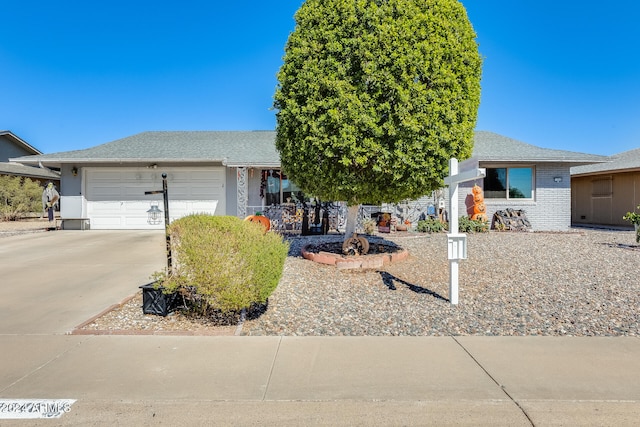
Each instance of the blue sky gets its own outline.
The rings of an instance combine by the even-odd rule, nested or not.
[[[0,103],[0,130],[9,130],[45,153],[87,148],[148,130],[259,130],[275,128],[275,112],[270,108],[286,41],[295,24],[293,17],[302,0],[264,0],[239,3],[186,0],[179,2],[123,1],[93,2],[70,0],[55,2],[40,0],[13,2],[2,0],[3,23],[0,27],[0,79],[3,97]],[[484,61],[481,101],[477,129],[493,131],[537,146],[608,155],[640,147],[640,32],[636,29],[640,14],[640,1],[624,0],[609,4],[592,1],[565,1],[462,0],[477,34]]]

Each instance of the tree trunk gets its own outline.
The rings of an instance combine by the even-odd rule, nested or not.
[[[356,230],[357,220],[360,205],[347,205],[347,215],[345,227],[345,241],[353,236]]]

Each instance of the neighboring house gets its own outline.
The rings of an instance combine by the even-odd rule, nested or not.
[[[162,228],[163,224],[151,222],[148,213],[154,205],[163,210],[162,194],[145,195],[146,191],[161,190],[163,173],[167,173],[170,220],[195,212],[243,217],[272,204],[286,206],[292,205],[302,195],[281,170],[274,131],[184,131],[179,132],[146,132],[84,150],[15,158],[11,161],[61,168],[61,219],[66,220],[89,219],[91,229],[141,229]],[[485,200],[491,216],[495,210],[507,208],[525,209],[535,230],[557,230],[570,228],[570,179],[569,170],[571,166],[606,161],[605,157],[536,147],[488,132],[477,132],[473,157],[460,164],[460,169],[486,166],[489,178],[484,182]],[[464,204],[471,183],[458,191]]]
[[[613,155],[608,163],[575,167],[571,169],[572,203],[572,223],[583,225],[599,225],[630,226],[629,222],[622,219],[625,213],[635,210],[640,203],[640,148]]]
[[[11,163],[7,161],[11,158],[21,156],[38,155],[42,153],[14,134],[10,131],[0,131],[0,175],[16,176],[29,178],[35,181],[41,182],[43,184],[48,181],[52,181],[59,187],[60,176],[57,172],[44,168],[28,166],[18,163]]]
[[[490,221],[496,211],[505,209],[524,210],[533,230],[568,230],[571,226],[571,181],[570,168],[574,166],[606,162],[609,157],[559,150],[542,148],[486,131],[477,131],[475,135],[474,147],[472,157],[459,163],[459,170],[463,171],[475,168],[486,168],[486,178],[466,183],[459,187],[460,215],[466,214],[468,206],[472,206],[471,187],[476,184],[483,188],[487,215]]]

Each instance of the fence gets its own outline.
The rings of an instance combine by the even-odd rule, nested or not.
[[[419,200],[397,204],[384,204],[380,206],[364,205],[360,206],[356,227],[356,232],[363,232],[365,220],[375,218],[376,214],[382,212],[389,213],[401,223],[407,221],[415,226],[421,217],[434,209],[434,203],[430,200],[424,198]],[[264,206],[248,206],[246,211],[251,212],[259,211],[271,220],[271,230],[285,234],[301,234],[305,206],[301,203],[286,203],[278,205]],[[328,217],[328,232],[344,233],[346,223],[347,207],[345,202],[334,202],[333,203],[307,204],[309,215],[309,225],[312,231],[321,224],[321,220],[326,213]]]

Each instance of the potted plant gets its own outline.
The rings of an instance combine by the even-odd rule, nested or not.
[[[165,317],[169,314],[177,309],[179,305],[179,294],[176,292],[166,293],[164,288],[157,280],[148,284],[141,286],[143,298],[143,313],[148,314],[159,315]]]
[[[623,217],[623,219],[630,222],[634,226],[636,234],[636,242],[640,242],[640,213],[633,211],[635,212],[627,212]],[[638,205],[636,209],[640,210],[640,205]]]

